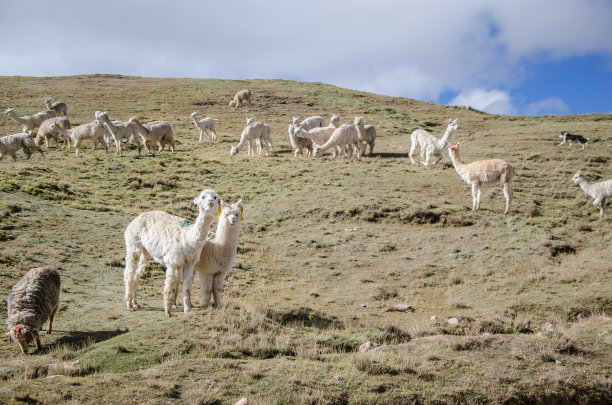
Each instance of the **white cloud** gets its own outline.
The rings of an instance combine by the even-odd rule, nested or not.
[[[149,76],[240,78],[290,78],[298,80],[319,81],[379,93],[437,101],[441,94],[448,91],[468,93],[468,89],[500,89],[509,92],[525,79],[526,61],[545,60],[595,53],[612,54],[612,25],[608,22],[612,11],[612,2],[607,0],[531,0],[501,1],[479,0],[425,2],[418,0],[381,0],[377,1],[327,0],[203,2],[199,0],[180,0],[165,2],[105,0],[104,6],[78,0],[64,0],[60,9],[51,2],[22,0],[5,3],[0,18],[0,35],[13,40],[0,46],[0,75],[29,75],[44,76],[107,72]],[[489,105],[497,111],[512,111],[509,100],[501,98]],[[23,29],[23,14],[36,30]],[[46,40],[41,40],[40,32],[44,32]]]
[[[557,114],[563,114],[568,112],[569,108],[564,101],[560,98],[556,97],[552,97],[537,102],[533,102],[529,104],[526,108],[525,113],[529,115]]]
[[[495,89],[491,90],[479,89],[472,89],[474,90],[463,91],[450,102],[449,105],[469,106],[479,110],[494,114],[504,114],[509,115],[516,114],[516,108],[512,105],[510,95],[503,91]]]

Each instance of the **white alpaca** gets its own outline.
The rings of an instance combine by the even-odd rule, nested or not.
[[[97,112],[94,114],[97,121],[102,124],[106,131],[108,131],[114,141],[116,149],[116,156],[122,155],[122,144],[130,141],[135,143],[137,146],[139,156],[141,153],[140,133],[138,125],[133,122],[127,122],[111,121],[108,116],[108,112]]]
[[[612,180],[608,180],[591,184],[579,170],[576,175],[572,177],[573,182],[581,187],[585,194],[585,196],[589,196],[594,199],[593,205],[600,211],[600,217],[603,217],[605,213],[606,203],[605,199],[612,196]]]
[[[453,120],[450,119],[446,121],[448,125],[445,133],[442,138],[438,140],[427,131],[422,129],[415,130],[411,135],[411,148],[409,154],[409,158],[413,164],[418,164],[412,159],[418,145],[420,148],[421,159],[425,158],[425,162],[421,162],[426,166],[429,166],[431,156],[435,154],[439,158],[431,164],[436,165],[443,157],[442,153],[446,147],[450,144],[452,133],[458,128],[457,119]]]
[[[255,155],[254,148],[257,140],[265,139],[263,143],[267,151],[267,155],[269,155],[269,149],[271,146],[271,126],[260,122],[253,122],[245,127],[242,132],[239,144],[231,147],[230,155],[237,155],[244,146],[248,143],[248,155]],[[259,154],[261,154],[261,149],[259,149]]]
[[[294,124],[290,124],[288,128],[289,137],[291,144],[294,149],[294,157],[297,157],[298,155],[302,155],[302,150],[305,149],[307,150],[307,156],[310,157],[312,153],[313,147],[313,143],[311,139],[300,137],[295,134],[295,130],[296,128]]]
[[[313,116],[305,119],[300,123],[298,125],[299,117],[293,117],[293,125],[295,125],[299,126],[303,128],[307,131],[314,128],[320,127],[324,127],[325,123],[324,119],[320,116]],[[336,123],[336,127],[337,125],[339,123]]]
[[[51,132],[50,129],[51,125],[54,124],[64,129],[72,129],[69,120],[65,117],[54,117],[46,120],[41,124],[39,128],[36,136],[34,139],[37,145],[40,146],[44,143],[46,149],[48,149],[49,139],[54,139],[56,143],[56,147],[60,148],[59,147],[59,138],[62,138],[63,142],[62,148],[63,150],[67,144],[70,149],[70,138],[68,137],[60,136],[56,133]]]
[[[298,139],[305,138],[312,141],[313,145],[322,145],[329,140],[334,131],[339,125],[339,115],[332,115],[330,121],[330,125],[326,127],[317,127],[307,131],[306,129],[298,125],[296,127],[294,124],[294,134]],[[337,156],[339,148],[335,148],[332,158],[334,158]],[[294,121],[298,121],[295,119],[298,117],[294,117]]]
[[[208,136],[209,140],[214,141],[217,137],[215,129],[215,123],[218,119],[209,118],[205,118],[199,121],[197,117],[198,112],[194,111],[191,116],[196,126],[200,131],[199,139],[198,142],[201,142],[203,133],[204,133]],[[210,135],[208,131],[212,132]]]
[[[480,209],[481,190],[481,184],[490,183],[500,181],[503,187],[503,191],[506,201],[506,206],[504,214],[508,213],[513,196],[511,183],[515,175],[515,171],[514,167],[503,160],[499,159],[493,159],[473,162],[468,164],[461,163],[458,153],[458,144],[454,146],[448,145],[449,156],[455,169],[464,181],[472,186],[473,205],[472,210],[476,210]]]
[[[340,127],[335,129],[328,141],[324,144],[320,146],[319,145],[315,146],[313,153],[313,158],[318,158],[323,153],[329,149],[335,147],[339,154],[339,158],[342,159],[345,152],[347,153],[347,157],[350,158],[351,154],[351,147],[358,160],[360,157],[359,138],[357,129],[353,123],[345,123]]]
[[[56,112],[52,110],[43,111],[30,115],[20,117],[15,114],[14,108],[7,108],[4,113],[4,115],[9,117],[18,123],[22,125],[22,132],[27,132],[36,128],[40,126],[46,119],[56,117]]]
[[[0,138],[0,160],[2,160],[6,154],[13,157],[14,161],[16,161],[16,151],[21,148],[26,156],[27,159],[30,159],[31,153],[31,149],[40,152],[44,158],[44,153],[40,147],[36,145],[35,141],[29,133],[18,133],[15,134],[4,136]]]
[[[355,117],[354,125],[355,125],[358,131],[361,150],[361,155],[365,155],[366,147],[369,146],[370,154],[373,154],[374,145],[375,145],[376,132],[375,128],[371,125],[363,125],[363,117]]]
[[[249,106],[251,104],[251,100],[252,94],[250,90],[241,90],[236,93],[233,99],[229,102],[229,106],[233,107],[237,107],[241,105],[245,102],[248,102]]]
[[[182,281],[183,292],[184,312],[188,312],[191,306],[189,298],[194,266],[199,259],[211,225],[219,211],[219,196],[213,190],[205,189],[193,201],[199,212],[194,224],[185,219],[162,211],[154,211],[144,212],[131,221],[124,233],[126,248],[126,266],[124,271],[125,299],[128,310],[132,311],[139,308],[136,298],[138,282],[147,264],[151,258],[166,267],[166,276],[163,293],[164,297],[164,308],[167,316],[171,316],[171,308],[176,299],[179,285]]]
[[[56,112],[57,116],[63,116],[67,118],[67,106],[65,102],[59,102],[53,103],[53,101],[52,97],[48,97],[44,99],[45,106],[46,105],[48,110],[53,110]]]
[[[158,149],[157,153],[160,153],[164,147],[167,142],[171,151],[173,154],[175,145],[174,140],[174,136],[172,128],[168,123],[161,121],[154,121],[143,125],[136,117],[131,117],[127,122],[134,123],[138,126],[140,135],[147,151],[153,154],[152,145],[157,145]]]
[[[75,155],[78,155],[82,141],[89,138],[92,142],[92,152],[96,150],[98,142],[99,144],[100,142],[108,153],[108,146],[104,138],[106,130],[98,121],[93,121],[89,123],[80,125],[69,130],[65,130],[57,125],[53,124],[48,128],[51,133],[56,133],[63,137],[67,137],[74,143]]]
[[[240,200],[233,204],[227,204],[221,201],[221,211],[214,239],[207,240],[201,252],[200,259],[195,266],[193,271],[199,275],[200,288],[202,304],[204,308],[208,307],[211,298],[211,294],[214,294],[215,305],[218,309],[222,306],[221,295],[226,277],[231,273],[238,246],[238,239],[240,231],[242,218],[242,204]]]

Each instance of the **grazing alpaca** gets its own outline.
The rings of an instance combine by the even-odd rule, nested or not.
[[[458,151],[458,144],[454,146],[448,145],[449,156],[455,169],[464,181],[472,186],[473,205],[472,210],[476,210],[480,209],[481,188],[481,184],[495,182],[499,180],[503,187],[503,191],[506,201],[506,206],[504,214],[508,213],[513,196],[513,192],[511,187],[511,183],[515,174],[515,170],[513,166],[500,159],[496,159],[477,161],[467,164],[462,163],[459,158]]]
[[[251,100],[252,94],[250,90],[241,90],[236,93],[232,101],[229,102],[229,106],[232,107],[237,107],[243,104],[244,102],[248,102],[249,106],[251,104]]]
[[[255,155],[254,146],[258,140],[262,140],[267,152],[269,156],[269,149],[271,146],[271,126],[260,122],[252,122],[245,127],[242,132],[239,144],[230,148],[230,155],[237,155],[247,142],[248,144],[248,155]],[[261,154],[261,146],[258,147],[259,154]]]
[[[188,312],[191,306],[189,298],[194,266],[199,259],[201,250],[205,243],[211,225],[219,211],[219,196],[213,190],[205,189],[192,201],[197,208],[198,214],[195,223],[163,211],[154,211],[144,212],[131,221],[124,233],[126,248],[126,266],[124,271],[125,299],[128,310],[132,311],[139,308],[136,298],[138,282],[148,262],[152,258],[166,267],[166,278],[163,292],[164,296],[164,307],[166,315],[170,318],[172,305],[175,301],[179,285],[182,280],[184,308],[184,312]]]
[[[221,211],[214,239],[207,240],[201,252],[200,259],[195,266],[194,270],[199,276],[202,305],[204,308],[208,307],[211,297],[213,293],[216,307],[220,308],[222,304],[221,299],[221,294],[225,279],[231,272],[236,254],[242,218],[242,203],[240,199],[239,201],[231,205],[221,201]]]
[[[353,123],[345,123],[340,127],[335,129],[327,142],[320,146],[319,145],[315,146],[312,157],[317,158],[328,149],[336,147],[340,159],[343,159],[345,151],[347,152],[347,158],[350,158],[351,154],[351,147],[358,160],[360,156],[359,138],[357,129]]]
[[[70,123],[68,119],[64,117],[54,117],[46,120],[41,124],[39,128],[36,136],[34,139],[36,144],[40,146],[44,143],[46,149],[48,149],[49,139],[54,139],[56,143],[56,147],[60,148],[59,147],[59,135],[50,131],[51,124],[55,124],[64,129],[71,129]],[[67,144],[70,149],[70,138],[62,136],[63,141],[62,150]]]
[[[36,145],[35,141],[29,133],[20,133],[0,137],[0,160],[3,160],[5,155],[11,155],[15,161],[17,160],[16,155],[16,151],[21,148],[23,149],[26,159],[30,159],[31,155],[31,149],[40,152],[44,158],[44,153],[40,147]]]
[[[375,128],[371,125],[363,125],[363,117],[355,117],[354,125],[355,125],[358,131],[361,150],[361,155],[365,155],[366,149],[369,145],[370,155],[373,154],[374,145],[375,145],[376,132]]]
[[[63,116],[67,118],[67,106],[65,102],[58,102],[54,103],[51,101],[53,101],[52,97],[48,97],[44,99],[44,102],[48,110],[54,110],[56,113],[58,117]]]
[[[161,121],[154,121],[143,125],[136,117],[131,117],[128,122],[135,123],[138,127],[141,137],[148,152],[154,154],[152,150],[152,144],[156,144],[158,147],[157,153],[160,153],[167,142],[172,153],[174,152],[175,143],[174,142],[174,136],[172,128],[168,123]]]
[[[22,132],[27,132],[34,129],[38,127],[47,119],[52,118],[56,116],[56,112],[53,110],[42,111],[34,114],[20,117],[15,114],[14,108],[7,108],[4,113],[4,115],[9,117],[18,123],[22,125]]]
[[[612,196],[612,180],[608,180],[591,184],[579,170],[576,175],[572,179],[574,183],[580,186],[587,196],[594,198],[593,205],[600,211],[600,217],[603,217],[605,213],[606,203],[605,199]]]
[[[104,138],[104,134],[106,133],[106,129],[98,121],[93,121],[89,123],[80,125],[69,130],[64,129],[53,123],[49,128],[49,132],[53,133],[57,133],[63,137],[67,137],[74,142],[74,147],[76,150],[75,155],[78,156],[80,145],[84,139],[90,139],[92,142],[92,152],[96,150],[98,142],[99,144],[100,142],[108,153],[108,146]]]
[[[197,117],[198,112],[194,111],[191,116],[196,126],[200,131],[199,139],[198,142],[201,142],[203,133],[204,133],[208,136],[209,140],[214,141],[217,137],[215,129],[215,121],[218,121],[218,119],[209,118],[205,118],[199,121]],[[208,133],[209,129],[212,135]]]
[[[59,303],[61,281],[59,273],[55,269],[48,267],[34,268],[25,273],[12,288],[7,301],[7,324],[9,331],[7,335],[10,343],[15,340],[21,348],[22,353],[27,353],[29,342],[35,340],[37,350],[41,348],[40,338],[38,332],[46,321],[49,320],[47,334],[52,334],[52,325]]]
[[[130,141],[134,142],[137,146],[139,156],[141,153],[141,148],[139,132],[139,127],[133,122],[127,122],[111,121],[108,116],[108,112],[100,112],[96,111],[95,116],[96,120],[108,131],[114,141],[116,148],[116,156],[122,155],[122,143]]]
[[[439,158],[431,164],[436,165],[443,157],[444,148],[448,146],[453,132],[458,128],[457,119],[453,120],[448,119],[447,122],[448,125],[444,136],[439,140],[433,136],[426,130],[420,129],[415,130],[411,135],[411,148],[409,153],[409,157],[412,164],[417,164],[413,158],[417,146],[419,146],[421,158],[425,157],[425,162],[421,162],[426,166],[429,166],[431,156],[435,154]]]

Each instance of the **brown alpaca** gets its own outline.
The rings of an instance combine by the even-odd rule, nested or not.
[[[503,191],[506,201],[506,206],[504,214],[508,213],[513,196],[511,185],[515,172],[514,167],[503,160],[499,159],[493,159],[473,162],[466,165],[460,161],[458,153],[458,144],[454,146],[448,145],[449,155],[455,169],[464,181],[472,186],[473,205],[472,210],[476,210],[480,209],[481,188],[481,184],[495,182],[499,180],[503,187]]]

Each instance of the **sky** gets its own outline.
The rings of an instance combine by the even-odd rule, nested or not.
[[[81,0],[1,0],[0,23],[0,76],[59,76],[104,73],[140,76],[236,79],[281,79],[326,83],[346,88],[451,105],[466,105],[494,114],[524,115],[612,113],[612,0],[308,0],[230,1],[184,0],[163,1],[147,0],[107,0],[100,2]]]

